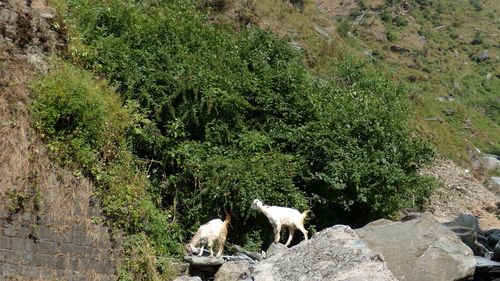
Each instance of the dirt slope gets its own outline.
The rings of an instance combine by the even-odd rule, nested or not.
[[[478,216],[481,229],[485,230],[492,229],[499,229],[500,225],[499,212],[498,207],[500,203],[499,199],[492,192],[485,188],[481,181],[475,178],[471,172],[459,167],[449,160],[437,160],[432,167],[422,172],[424,174],[433,176],[437,178],[443,183],[443,187],[436,190],[430,199],[426,207],[426,211],[432,214],[441,221],[451,221],[461,212]]]

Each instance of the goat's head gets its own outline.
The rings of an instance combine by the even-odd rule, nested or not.
[[[194,253],[197,254],[198,252],[198,251],[194,246],[190,244],[186,244],[184,247],[185,251],[186,251],[187,255],[190,255]]]
[[[225,219],[224,218],[224,223],[227,225],[231,225],[231,214],[226,212]]]
[[[264,204],[260,201],[261,200],[255,199],[252,204],[251,207],[251,209],[256,210]]]

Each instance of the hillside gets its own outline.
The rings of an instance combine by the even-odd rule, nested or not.
[[[364,57],[394,80],[407,82],[414,87],[408,94],[412,101],[416,124],[415,133],[432,143],[442,155],[454,159],[457,163],[471,167],[475,147],[484,153],[499,154],[500,125],[499,112],[500,85],[499,74],[499,33],[498,16],[500,12],[500,6],[497,1],[392,1],[370,0],[327,1],[323,0],[299,1],[245,1],[205,1],[209,3],[225,3],[223,7],[215,8],[212,14],[213,21],[240,27],[244,25],[254,24],[288,38],[292,45],[303,50],[306,64],[327,79],[332,76],[331,69],[335,59],[348,53]]]
[[[398,219],[405,208],[429,212],[445,222],[462,211],[477,215],[483,228],[498,228],[498,198],[481,184],[485,178],[500,172],[479,170],[475,159],[486,153],[499,155],[498,97],[499,88],[497,7],[494,2],[472,2],[325,1],[217,0],[191,1],[54,0],[50,2],[12,0],[0,5],[7,28],[0,28],[1,89],[0,104],[0,187],[1,219],[0,247],[2,260],[13,252],[1,274],[39,278],[89,278],[131,280],[169,280],[178,272],[174,262],[184,254],[183,247],[200,224],[228,213],[233,216],[227,242],[257,252],[271,244],[272,230],[262,215],[249,208],[256,197],[265,203],[312,211],[305,226],[312,234],[340,222],[355,228],[379,218]],[[475,23],[481,24],[480,31],[469,34]],[[105,263],[95,262],[106,255]],[[292,245],[303,238],[298,234]]]

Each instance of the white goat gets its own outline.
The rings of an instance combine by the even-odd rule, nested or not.
[[[308,231],[304,228],[303,223],[306,216],[309,211],[308,209],[302,213],[295,209],[284,207],[274,206],[270,206],[264,205],[259,199],[255,199],[251,205],[251,209],[260,211],[268,218],[274,229],[274,243],[279,242],[280,236],[281,226],[287,226],[289,233],[289,237],[285,245],[288,246],[292,240],[295,230],[298,229],[302,232],[306,240],[308,240]]]
[[[220,257],[223,251],[224,246],[228,231],[226,227],[230,224],[231,218],[229,214],[226,214],[225,220],[223,221],[219,219],[214,219],[203,225],[201,225],[191,240],[190,243],[185,246],[185,249],[188,254],[191,254],[197,250],[196,247],[200,243],[202,246],[197,256],[202,256],[203,252],[204,246],[207,245],[210,251],[210,257],[213,257],[213,245],[216,241],[219,247],[218,254],[215,256]]]

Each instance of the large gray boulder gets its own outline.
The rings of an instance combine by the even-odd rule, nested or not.
[[[292,281],[324,281],[328,280],[359,281],[395,281],[397,280],[389,270],[384,262],[383,257],[369,249],[358,237],[352,229],[347,226],[342,225],[338,225],[316,233],[312,238],[284,251],[278,251],[270,257],[263,260],[254,267],[253,276],[253,281],[279,281],[283,280]]]
[[[388,267],[398,279],[406,281],[428,281],[459,280],[473,274],[476,265],[472,250],[463,243],[455,233],[445,227],[428,215],[423,215],[415,219],[403,222],[390,222],[369,224],[362,228],[355,230],[359,237],[374,251],[379,252],[384,256]]]
[[[288,250],[288,247],[283,244],[279,243],[272,243],[268,248],[267,252],[266,253],[266,257],[269,258],[273,256],[274,255],[283,253],[283,252]]]

